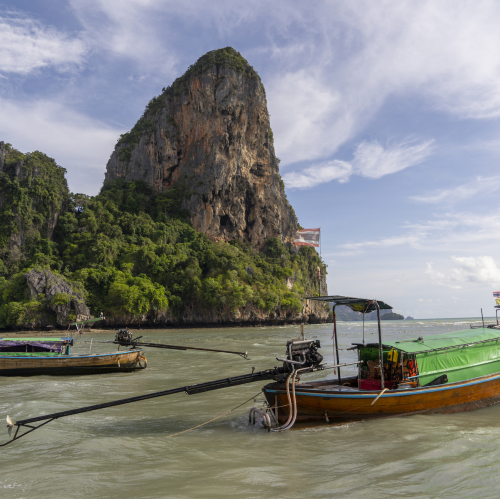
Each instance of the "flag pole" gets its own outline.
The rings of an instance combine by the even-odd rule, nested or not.
[[[319,239],[320,255],[320,261],[321,259],[321,226],[320,229]],[[321,290],[321,276],[320,274],[319,291],[320,296],[322,295]]]

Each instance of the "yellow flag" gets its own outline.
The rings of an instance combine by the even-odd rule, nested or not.
[[[500,298],[498,298],[494,301],[496,301],[496,305],[500,305]]]

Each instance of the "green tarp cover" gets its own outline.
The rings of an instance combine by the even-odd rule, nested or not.
[[[500,371],[500,340],[496,340],[491,342],[426,353],[416,354],[416,358],[420,376],[420,380],[421,386],[444,374],[447,374],[448,382],[455,382],[495,373]]]
[[[420,376],[420,384],[423,385],[446,373],[449,382],[455,382],[500,372],[500,330],[480,328],[422,337],[423,339],[404,340],[388,342],[384,342],[384,348],[391,347],[404,352],[416,354],[416,358]]]
[[[383,342],[384,346],[389,346],[408,353],[414,353],[427,351],[438,348],[447,348],[460,345],[465,345],[476,342],[500,338],[500,330],[485,328],[479,328],[477,329],[472,329],[426,336],[419,340],[417,338],[400,340],[396,341]]]

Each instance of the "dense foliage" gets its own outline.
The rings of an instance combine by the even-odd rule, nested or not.
[[[34,319],[39,319],[46,309],[44,297],[40,296],[35,299],[31,300],[29,291],[26,284],[26,280],[21,272],[11,276],[8,280],[3,276],[0,277],[0,327],[4,328],[9,326],[29,324]]]
[[[39,254],[43,261],[53,253],[58,251],[50,240],[57,215],[66,205],[68,198],[68,189],[65,177],[66,170],[56,164],[54,160],[39,151],[24,154],[15,149],[8,143],[2,146],[7,153],[0,176],[0,274],[15,273],[25,259],[36,261]]]
[[[154,195],[150,186],[143,182],[126,182],[122,179],[106,184],[99,195],[91,197],[82,194],[70,195],[64,212],[60,214],[52,241],[40,234],[35,246],[18,259],[3,268],[0,283],[0,327],[26,322],[26,314],[40,306],[40,299],[30,300],[28,294],[20,288],[22,273],[31,267],[43,267],[59,273],[67,279],[83,286],[87,304],[95,316],[102,312],[109,316],[131,317],[166,312],[178,318],[186,307],[229,317],[247,307],[267,313],[278,310],[293,313],[302,311],[302,299],[305,294],[318,292],[317,267],[325,275],[325,267],[313,248],[303,247],[298,251],[284,244],[277,238],[269,239],[263,252],[258,252],[237,239],[229,243],[211,241],[192,227],[187,220],[187,213],[179,209],[184,187],[178,185],[159,195]]]

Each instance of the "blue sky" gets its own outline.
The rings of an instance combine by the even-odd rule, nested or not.
[[[322,227],[322,255],[328,266],[328,292],[384,299],[400,313],[420,318],[477,316],[482,306],[488,316],[493,313],[492,291],[500,290],[500,170],[500,3],[492,1],[337,1],[333,2],[261,1],[61,0],[0,2],[0,138],[23,151],[42,150],[67,169],[70,190],[95,195],[102,185],[106,163],[120,134],[131,128],[149,101],[207,51],[228,46],[236,48],[260,74],[266,89],[277,155],[289,198],[303,227]]]

